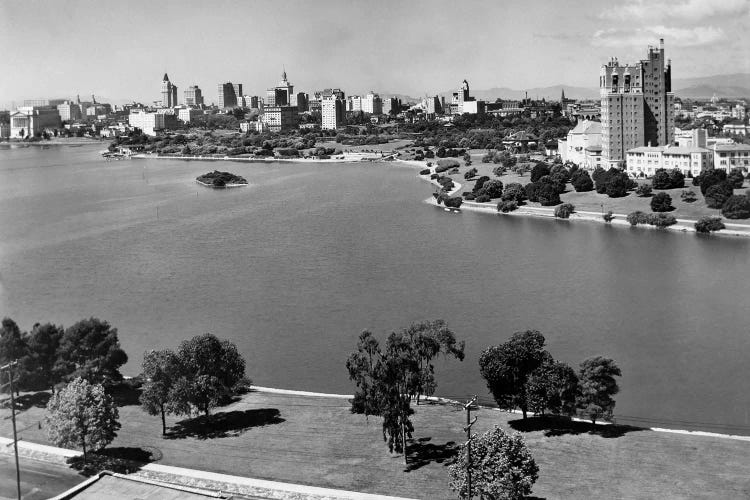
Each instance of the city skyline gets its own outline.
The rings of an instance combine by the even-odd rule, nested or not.
[[[346,2],[335,0],[316,2],[287,1],[282,9],[278,2],[260,1],[249,3],[226,0],[212,3],[210,10],[201,3],[166,1],[103,5],[83,0],[61,2],[3,3],[0,7],[0,43],[10,48],[0,65],[0,72],[15,76],[0,83],[0,105],[25,98],[70,96],[96,94],[115,101],[134,100],[149,103],[159,99],[158,82],[165,71],[181,90],[196,85],[203,90],[207,104],[216,101],[215,89],[220,82],[242,82],[248,95],[263,95],[285,68],[298,89],[310,93],[330,86],[346,89],[348,94],[365,94],[370,88],[382,94],[401,93],[417,97],[456,88],[461,79],[467,78],[475,89],[502,87],[520,89],[559,84],[595,88],[599,69],[612,55],[624,62],[639,61],[644,47],[664,38],[675,65],[674,78],[750,71],[750,58],[746,49],[750,36],[742,27],[748,20],[750,0],[705,1],[605,2],[586,0],[561,9],[557,3],[540,0],[501,6],[484,2]],[[71,30],[85,19],[88,24],[81,30]]]

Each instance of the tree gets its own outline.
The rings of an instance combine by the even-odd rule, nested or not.
[[[611,198],[622,197],[626,196],[631,185],[630,180],[625,172],[618,171],[615,173],[611,174],[608,181],[606,182],[605,189],[606,194]]]
[[[477,175],[477,171],[478,172],[476,168],[472,168],[465,172],[464,175],[464,179],[468,180]]]
[[[545,183],[539,183],[539,187],[536,193],[536,196],[539,202],[543,206],[553,206],[561,203],[558,190],[554,184],[547,182]]]
[[[697,181],[700,187],[701,193],[705,196],[708,189],[712,186],[726,180],[727,175],[725,170],[719,169],[710,169],[703,172],[698,176],[694,179],[694,184]]]
[[[471,469],[472,487],[472,496],[478,494],[480,498],[517,500],[523,498],[531,493],[533,485],[538,478],[538,468],[522,437],[517,433],[509,434],[497,426],[478,436],[471,436],[471,461],[469,465],[466,444],[462,447],[456,462],[449,467],[450,488],[458,493],[459,498],[468,498],[467,469]]]
[[[670,180],[670,186],[672,189],[677,188],[681,188],[685,187],[685,176],[680,169],[674,167],[669,174]]]
[[[694,224],[697,233],[701,233],[708,234],[712,232],[718,231],[726,228],[720,217],[703,216]]]
[[[48,323],[41,325],[36,324],[28,338],[28,353],[24,360],[24,367],[33,385],[45,384],[54,394],[54,386],[62,380],[61,375],[55,368],[58,356],[59,345],[64,333],[63,327]]]
[[[57,362],[54,369],[62,375],[63,380],[70,380],[81,376],[92,383],[111,383],[123,380],[118,368],[127,362],[127,355],[120,347],[116,328],[112,328],[108,322],[92,317],[78,322],[67,329],[63,335],[60,343]]]
[[[627,215],[626,220],[632,225],[630,226],[635,226],[639,224],[644,224],[648,223],[648,214],[641,211],[634,211]]]
[[[0,366],[12,361],[23,358],[28,352],[27,337],[20,329],[16,323],[10,317],[3,318],[0,330]]]
[[[524,420],[527,416],[528,404],[526,383],[530,374],[540,366],[542,362],[549,354],[544,350],[545,338],[538,330],[529,330],[514,333],[508,341],[502,344],[485,349],[479,357],[480,372],[499,407],[510,410],[520,407]]]
[[[722,213],[726,218],[733,219],[745,219],[750,218],[750,198],[745,195],[732,195],[727,200],[722,208]]]
[[[593,190],[594,186],[593,182],[587,171],[583,170],[576,170],[571,177],[571,182],[574,188],[578,192],[587,192]]]
[[[595,424],[598,419],[610,419],[616,402],[611,397],[619,392],[619,388],[614,377],[621,376],[621,370],[612,359],[596,356],[585,360],[580,364],[578,395],[575,402],[582,414],[588,418]]]
[[[523,186],[519,183],[510,183],[504,187],[501,197],[501,201],[514,201],[517,203],[522,203],[526,198],[526,192]]]
[[[543,414],[547,410],[556,415],[572,415],[575,411],[575,401],[578,383],[578,379],[573,368],[564,363],[554,361],[551,357],[545,357],[542,363],[529,377],[527,384],[529,407],[534,413]]]
[[[554,217],[559,218],[568,219],[571,214],[575,212],[575,206],[570,203],[563,203],[555,208],[554,213]]]
[[[652,183],[653,189],[658,189],[660,190],[669,189],[672,187],[671,182],[671,178],[669,173],[665,168],[660,168],[656,170],[652,179]]]
[[[660,192],[653,196],[650,203],[651,210],[654,212],[665,212],[673,210],[674,208],[672,205],[672,200],[670,195],[664,192]]]
[[[72,446],[82,448],[85,463],[88,449],[96,451],[112,442],[120,428],[118,410],[111,397],[106,394],[104,388],[101,384],[92,384],[79,376],[62,389],[50,399],[47,405],[48,414],[46,420],[48,437],[55,445],[65,447]]]
[[[732,184],[729,180],[725,180],[712,185],[706,190],[705,197],[706,205],[710,208],[721,208],[733,193],[733,189]]]
[[[502,181],[495,179],[485,181],[480,189],[476,191],[477,197],[483,194],[487,195],[491,199],[498,198],[502,197],[503,185]]]
[[[742,189],[744,182],[744,175],[740,169],[735,168],[731,170],[727,177],[727,181],[731,184],[734,189]]]
[[[475,184],[472,191],[476,193],[483,187],[486,182],[490,180],[491,179],[487,176],[480,176],[475,182]]]
[[[550,169],[545,163],[541,162],[537,162],[531,171],[530,178],[531,182],[536,182],[544,176],[550,175]]]
[[[160,415],[162,422],[162,435],[166,435],[166,424],[165,417],[167,413],[183,414],[189,412],[189,406],[184,405],[184,399],[175,396],[175,384],[185,374],[179,358],[174,351],[167,349],[159,351],[153,350],[145,353],[142,366],[143,370],[142,375],[144,382],[139,400],[144,411],[151,415]]]
[[[443,320],[437,320],[413,323],[404,333],[408,336],[417,359],[419,375],[411,395],[416,396],[417,404],[421,395],[432,396],[437,386],[434,376],[434,366],[431,361],[441,353],[445,356],[452,356],[460,361],[464,359],[465,342],[456,340],[455,333],[448,328],[447,323]]]
[[[177,354],[185,374],[177,384],[177,388],[172,391],[173,397],[170,403],[176,407],[186,407],[189,403],[207,416],[212,408],[217,405],[221,397],[231,394],[235,385],[245,377],[245,361],[239,353],[235,344],[226,340],[221,340],[209,333],[205,333],[184,341],[180,344]]]
[[[682,201],[689,203],[691,203],[697,200],[697,196],[695,192],[691,190],[683,190],[681,193],[681,197]]]

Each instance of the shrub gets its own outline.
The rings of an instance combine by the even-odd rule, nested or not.
[[[709,216],[702,216],[695,224],[695,228],[696,232],[701,233],[707,234],[711,232],[718,231],[725,228],[724,224],[719,217]]]
[[[555,208],[554,212],[554,216],[557,218],[568,219],[572,213],[574,213],[575,209],[574,205],[570,203],[563,203]]]
[[[476,197],[475,194],[471,193],[466,193],[466,191],[463,195],[463,198],[468,201],[475,200]]]
[[[594,190],[594,184],[592,180],[587,171],[583,170],[576,170],[571,177],[571,182],[574,188],[578,192],[588,192]]]
[[[750,218],[750,198],[746,195],[732,195],[727,200],[722,208],[722,213],[726,218],[733,219],[745,219]]]
[[[632,225],[630,226],[635,226],[639,224],[644,224],[648,223],[649,219],[647,214],[641,211],[634,211],[627,215],[626,220]]]
[[[491,200],[491,198],[489,196],[485,194],[480,194],[482,195],[477,196],[475,200],[475,201],[479,203],[483,203],[490,202]]]
[[[499,177],[505,174],[507,169],[506,168],[505,166],[501,165],[499,166],[494,168],[493,170],[493,174]]]
[[[458,168],[460,165],[459,161],[454,159],[441,159],[437,161],[437,165],[434,172],[441,173],[447,171],[454,168]]]
[[[673,215],[664,213],[654,213],[648,215],[648,224],[661,228],[667,227],[676,224],[677,220]]]
[[[428,167],[427,169],[424,169],[420,170],[419,174],[422,175],[430,175],[431,171]]]
[[[516,210],[518,207],[518,203],[514,200],[505,200],[498,203],[497,208],[498,212],[507,213]]]
[[[500,180],[494,179],[493,180],[489,180],[484,183],[481,189],[481,193],[477,192],[479,194],[485,194],[492,199],[501,197],[503,190],[503,184]]]
[[[435,180],[439,178],[440,177],[439,174],[435,173],[434,173],[430,175],[430,179],[433,180]]]
[[[617,171],[618,172],[611,173],[608,180],[605,185],[605,191],[608,196],[612,198],[627,196],[628,191],[631,187],[631,181],[625,172]]]
[[[727,200],[733,193],[733,188],[731,182],[727,180],[711,185],[705,192],[705,199],[706,203],[709,208],[721,208]]]
[[[647,197],[652,195],[652,186],[648,184],[642,184],[637,187],[635,191],[637,195],[643,197]]]
[[[550,175],[554,177],[555,176],[559,177],[563,183],[571,182],[571,172],[560,163],[552,166],[550,170]]]
[[[535,182],[545,176],[550,174],[550,169],[546,164],[542,162],[538,162],[531,170],[531,182]]]
[[[462,205],[463,201],[464,200],[460,197],[444,197],[443,202],[446,207],[453,208],[458,208]]]
[[[609,223],[614,219],[614,215],[612,211],[608,211],[608,212],[602,215],[603,220],[608,223]]]
[[[662,190],[671,188],[671,180],[669,172],[665,169],[661,168],[656,170],[654,175],[652,179],[652,183],[653,189],[657,189]]]
[[[650,206],[653,212],[667,212],[673,210],[674,208],[672,205],[672,200],[670,195],[664,192],[660,192],[655,195],[651,200]]]
[[[697,200],[697,196],[695,192],[691,190],[683,190],[681,194],[681,198],[683,202],[691,203]]]
[[[464,173],[464,179],[468,180],[477,175],[478,170],[475,168],[471,168],[471,169]]]
[[[566,185],[559,176],[555,177],[555,176],[550,175],[548,176],[544,176],[537,182],[540,184],[548,184],[552,185],[555,191],[559,194],[561,194],[565,192]]]

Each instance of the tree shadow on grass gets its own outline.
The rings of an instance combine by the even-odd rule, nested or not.
[[[125,383],[120,383],[118,385],[108,388],[107,393],[111,396],[118,407],[137,405],[141,405],[139,400],[142,390],[140,386],[133,385]]]
[[[45,408],[48,402],[51,397],[51,393],[47,391],[39,392],[24,394],[15,398],[16,410],[21,411],[27,410],[33,407],[40,408]],[[10,402],[8,398],[7,407],[10,408]]]
[[[85,463],[82,455],[67,459],[67,463],[74,469],[78,471],[85,476],[92,476],[104,470],[125,474],[136,472],[144,465],[162,459],[162,452],[156,448],[148,447],[117,447],[107,448],[94,452],[89,452]]]
[[[445,463],[445,465],[449,465],[457,455],[460,447],[453,440],[439,445],[428,443],[432,439],[428,437],[415,440],[407,444],[407,464],[404,471],[409,472],[418,469],[433,462],[438,463]]]
[[[609,425],[595,425],[588,422],[575,421],[569,418],[560,416],[536,416],[525,419],[519,419],[508,421],[509,426],[515,430],[521,432],[528,432],[543,431],[546,437],[552,437],[566,435],[577,435],[586,433],[600,436],[606,438],[619,438],[630,432],[643,431],[647,431],[647,428],[624,425],[611,424]]]
[[[274,408],[264,408],[241,411],[221,412],[207,416],[203,415],[195,418],[183,420],[177,423],[170,429],[165,437],[169,439],[183,439],[189,437],[204,439],[220,438],[240,435],[249,428],[282,423],[286,420],[281,418],[279,410]]]

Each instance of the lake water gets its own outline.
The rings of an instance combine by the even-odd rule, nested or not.
[[[130,360],[123,372],[136,375],[145,349],[175,347],[181,340],[208,331],[236,342],[247,361],[247,372],[256,384],[325,392],[353,392],[344,365],[360,331],[368,328],[381,335],[417,320],[443,318],[467,345],[467,359],[438,364],[438,395],[463,398],[473,392],[490,401],[476,364],[482,348],[505,341],[515,330],[538,329],[546,336],[551,354],[575,366],[586,357],[603,353],[615,359],[623,371],[616,409],[618,422],[750,434],[750,334],[748,327],[750,240],[610,227],[594,224],[465,213],[451,214],[423,203],[433,188],[417,178],[415,169],[391,164],[268,164],[159,160],[103,161],[96,152],[103,147],[0,149],[0,314],[14,318],[26,330],[39,320],[69,325],[82,317],[97,316],[115,325]],[[246,188],[211,190],[195,185],[194,177],[215,168],[243,175],[252,184]]]

